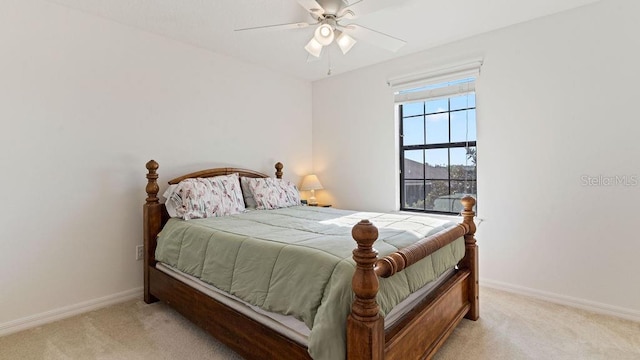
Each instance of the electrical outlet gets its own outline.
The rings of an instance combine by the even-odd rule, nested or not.
[[[142,260],[144,257],[144,247],[143,245],[139,245],[137,246],[136,247],[136,260]]]

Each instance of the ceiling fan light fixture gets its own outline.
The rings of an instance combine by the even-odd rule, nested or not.
[[[347,54],[350,50],[356,43],[357,42],[354,38],[343,32],[342,31],[336,30],[337,38],[336,37],[336,42],[340,48],[343,54]]]
[[[311,55],[317,58],[319,58],[321,54],[323,47],[324,46],[313,37],[307,44],[304,48]]]
[[[334,39],[334,31],[331,25],[324,23],[316,28],[314,35],[314,39],[320,44],[324,46],[331,44]]]

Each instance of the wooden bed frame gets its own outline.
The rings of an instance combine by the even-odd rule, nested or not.
[[[381,259],[372,247],[378,235],[378,229],[366,219],[353,227],[352,234],[357,244],[353,257],[357,264],[352,283],[355,299],[347,323],[347,359],[352,360],[398,359],[398,360],[431,358],[463,318],[477,320],[479,316],[478,259],[473,208],[476,200],[471,197],[466,197],[461,200],[464,207],[462,223],[456,226],[425,238],[413,245]],[[151,160],[146,165],[147,170],[146,201],[143,207],[144,247],[144,302],[149,303],[163,301],[242,356],[248,359],[311,359],[306,347],[171,277],[155,268],[156,237],[169,217],[163,204],[158,201],[158,162]],[[465,238],[465,255],[458,265],[458,270],[439,286],[432,291],[392,327],[384,330],[384,319],[380,317],[376,296],[378,289],[378,277],[387,277],[399,272],[461,236]],[[217,168],[188,174],[169,181],[171,185],[187,178],[208,177],[237,173],[241,176],[265,178],[269,176],[259,172],[236,168]],[[279,163],[275,164],[277,178],[282,178],[283,165]]]

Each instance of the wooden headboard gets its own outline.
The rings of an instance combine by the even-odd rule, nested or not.
[[[270,176],[256,171],[246,169],[238,168],[215,168],[211,169],[203,170],[187,174],[173,179],[168,182],[170,185],[177,184],[181,181],[190,178],[204,178],[231,174],[238,173],[240,177],[263,178],[269,177]],[[282,171],[283,167],[282,163],[279,162],[275,164],[276,174],[275,172],[277,178],[282,178],[283,173]]]

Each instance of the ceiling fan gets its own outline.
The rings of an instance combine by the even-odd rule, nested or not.
[[[264,31],[306,28],[310,26],[317,26],[312,37],[304,48],[310,55],[319,58],[324,47],[336,42],[336,43],[344,55],[354,46],[358,39],[396,53],[407,42],[392,36],[354,23],[342,24],[341,21],[354,19],[359,16],[401,3],[403,1],[395,0],[295,0],[307,10],[315,22],[301,22],[271,25],[237,29],[235,31]]]

